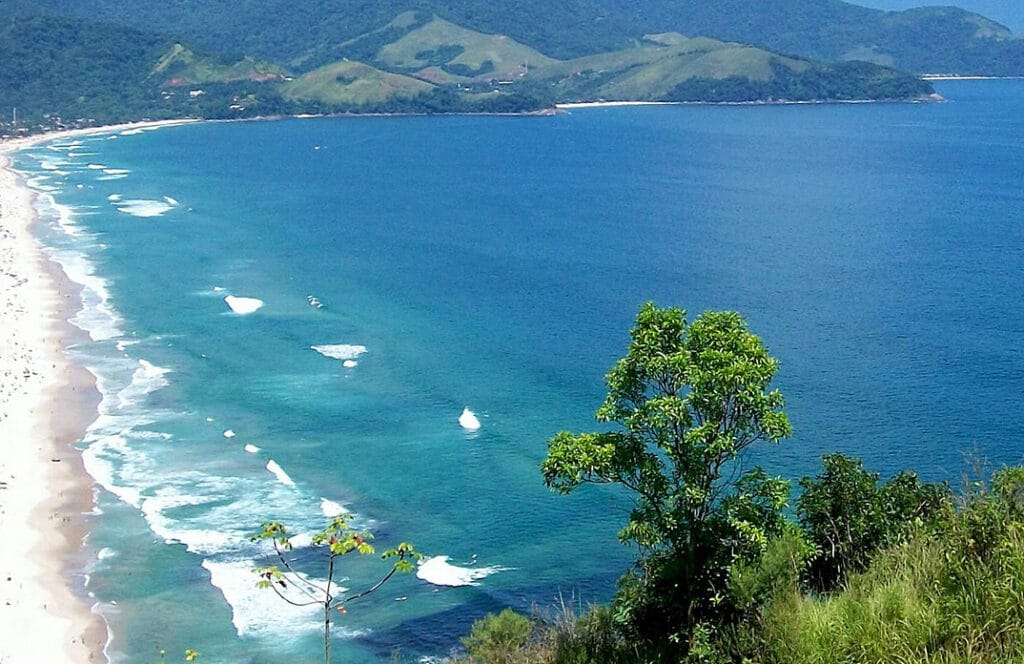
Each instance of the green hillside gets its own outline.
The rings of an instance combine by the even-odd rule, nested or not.
[[[563,60],[626,47],[648,33],[676,32],[756,45],[772,51],[827,61],[862,59],[915,72],[952,72],[965,74],[1024,75],[1024,41],[996,22],[954,7],[928,7],[893,13],[836,0],[561,0],[519,0],[513,3],[495,3],[478,0],[326,0],[316,3],[296,3],[285,0],[192,0],[183,3],[143,0],[5,0],[0,9],[20,6],[168,34],[176,40],[220,52],[245,53],[306,71],[343,58],[368,61],[383,44],[393,42],[404,32],[397,25],[367,41],[362,38],[405,12],[421,25],[435,17],[485,34],[501,34],[549,56]]]
[[[20,14],[0,21],[0,103],[6,109],[18,108],[19,128],[30,129],[91,125],[137,120],[189,117],[227,118],[294,111],[277,91],[276,82],[282,79],[282,68],[250,58],[233,58],[199,54],[173,42],[170,38],[123,27],[91,23],[71,18]],[[12,129],[7,113],[0,123],[0,134]]]
[[[289,67],[252,56],[206,53],[168,37],[74,18],[24,14],[0,16],[0,56],[6,64],[0,71],[0,105],[19,108],[21,117],[31,125],[52,127],[174,117],[233,118],[275,114],[364,112],[386,113],[485,112],[539,111],[560,102],[608,100],[742,102],[920,98],[932,92],[930,85],[914,77],[873,64],[830,65],[776,54],[746,45],[670,33],[652,34],[630,42],[624,48],[567,59],[554,58],[507,35],[475,31],[437,16],[404,11],[370,30],[333,46],[334,51],[352,54],[309,70],[310,54],[299,58]]]
[[[326,106],[348,106],[359,107],[379,104],[393,98],[409,98],[433,90],[433,85],[408,76],[383,71],[362,63],[351,61],[343,61],[321,67],[283,85],[282,90],[285,97],[297,101],[305,100],[318,102]]]
[[[236,59],[220,57],[201,56],[177,42],[164,54],[150,72],[150,77],[172,86],[245,81],[263,82],[285,79],[287,72],[283,67],[247,56]]]
[[[573,57],[626,45],[631,37],[630,21],[596,8],[589,0],[519,0],[509,3],[474,0],[322,0],[318,2],[294,2],[290,0],[190,0],[186,2],[167,2],[163,0],[5,0],[0,7],[21,5],[36,11],[46,11],[170,34],[180,40],[214,50],[248,54],[283,63],[303,62],[310,69],[344,57],[364,59],[337,47],[343,43],[377,29],[404,12],[418,12],[428,19],[435,14],[453,23],[487,33],[503,34],[555,57]]]
[[[965,74],[1024,75],[1024,39],[1015,36],[1005,27],[981,16],[955,7],[926,7],[897,12],[870,9],[838,0],[666,0],[594,0],[601,10],[614,14],[632,16],[641,29],[653,31],[673,30],[689,35],[703,35],[762,46],[771,50],[829,61],[861,59],[920,73],[949,72]]]
[[[555,60],[504,35],[487,34],[467,29],[435,16],[428,22],[410,31],[397,40],[384,45],[376,55],[376,60],[391,69],[415,71],[427,78],[448,83],[461,78],[490,78],[509,79],[521,77],[529,67],[553,64]]]
[[[907,99],[925,96],[931,92],[930,87],[918,80],[894,70],[865,63],[831,65],[777,55],[755,47],[703,38],[690,39],[674,33],[649,36],[644,43],[633,48],[586,57],[539,68],[531,74],[550,82],[558,98],[563,101],[610,100],[741,102],[752,101],[781,101],[884,99]]]

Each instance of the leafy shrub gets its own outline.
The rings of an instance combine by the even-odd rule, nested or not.
[[[554,623],[545,640],[550,646],[551,657],[549,661],[553,664],[626,664],[637,660],[636,651],[625,637],[612,607],[606,606],[592,606],[581,616],[577,618],[570,613],[563,612],[562,619]]]
[[[840,454],[823,456],[823,473],[817,478],[803,478],[800,483],[803,493],[797,501],[797,516],[810,541],[816,548],[816,554],[809,563],[808,579],[816,590],[827,591],[836,588],[852,573],[863,571],[876,553],[881,549],[905,541],[916,528],[932,527],[949,514],[951,507],[951,494],[945,485],[922,483],[914,472],[904,471],[879,487],[879,475],[865,470],[862,461]]]
[[[506,607],[500,614],[489,614],[474,623],[468,636],[461,640],[468,653],[470,662],[482,664],[499,664],[523,661],[516,656],[531,644],[535,624],[529,618]]]

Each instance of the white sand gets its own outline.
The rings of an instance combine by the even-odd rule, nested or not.
[[[140,123],[23,138],[0,143],[0,534],[0,664],[84,662],[102,662],[107,629],[100,618],[91,612],[80,577],[73,576],[92,505],[91,480],[84,472],[80,455],[71,445],[95,415],[95,389],[84,370],[69,363],[62,349],[69,331],[65,319],[76,310],[77,292],[44,256],[30,229],[35,217],[31,194],[9,168],[7,154],[43,140],[176,124],[180,122]]]
[[[622,107],[625,106],[652,106],[675,105],[682,105],[682,102],[642,101],[633,101],[624,100],[620,101],[600,101],[560,103],[555,105],[557,109],[568,110],[574,109],[591,108]]]

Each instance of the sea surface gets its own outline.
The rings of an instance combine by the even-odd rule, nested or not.
[[[248,540],[264,520],[278,519],[292,528],[302,569],[315,579],[324,569],[302,540],[342,511],[374,534],[379,551],[409,540],[430,557],[430,566],[400,577],[336,617],[335,660],[352,663],[444,657],[476,618],[509,605],[525,611],[608,600],[634,554],[615,540],[629,506],[626,495],[598,486],[562,498],[545,490],[538,469],[548,439],[560,429],[588,430],[604,393],[603,375],[625,351],[633,316],[644,301],[681,306],[693,317],[708,309],[738,309],[782,363],[777,379],[795,430],[790,441],[756,451],[756,462],[791,479],[816,473],[822,453],[851,452],[885,476],[907,467],[956,485],[971,468],[1024,462],[1024,80],[940,83],[949,103],[583,109],[550,117],[421,117],[318,119],[202,124],[39,145],[16,156],[16,165],[40,193],[41,242],[83,288],[84,309],[73,319],[91,338],[69,351],[96,375],[103,398],[99,416],[79,445],[97,488],[86,587],[110,626],[109,659],[137,663],[197,648],[204,662],[316,662],[321,655],[318,610],[293,608],[256,586],[251,569],[266,551]],[[387,563],[370,556],[341,564],[342,585],[360,591],[387,570]],[[480,421],[476,431],[459,425],[465,407]]]

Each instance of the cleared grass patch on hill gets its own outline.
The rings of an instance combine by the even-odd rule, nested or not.
[[[432,85],[409,76],[383,71],[360,62],[342,61],[319,68],[283,85],[282,92],[286,98],[296,100],[313,100],[328,104],[357,106],[380,103],[396,97],[409,98],[434,89]]]
[[[522,76],[530,67],[543,67],[557,61],[504,35],[486,34],[461,27],[435,16],[428,23],[409,32],[397,40],[384,46],[377,54],[377,61],[387,67],[401,70],[416,71],[433,67],[442,70],[454,78],[486,78],[493,77],[507,79]]]
[[[177,84],[226,83],[240,81],[265,81],[283,79],[287,74],[286,70],[279,65],[259,60],[249,56],[242,57],[232,62],[208,56],[200,56],[177,42],[152,68],[151,76],[163,82],[172,81]]]

